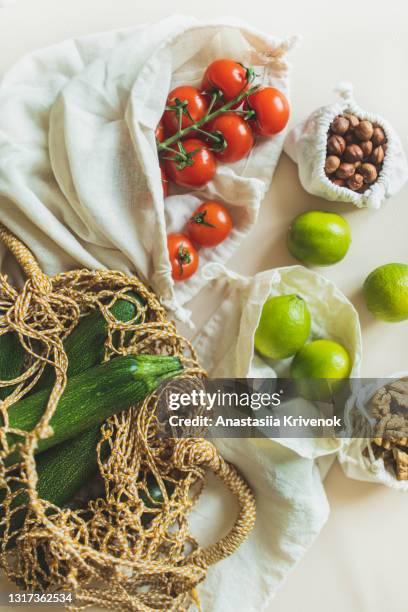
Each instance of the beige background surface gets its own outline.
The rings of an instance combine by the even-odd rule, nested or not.
[[[190,0],[80,0],[18,0],[0,9],[0,72],[4,70],[28,51],[60,41],[65,38],[159,19],[173,12],[193,14],[201,19],[233,14],[277,35],[299,33],[304,37],[301,46],[291,54],[294,67],[292,81],[292,125],[318,106],[333,100],[332,89],[338,81],[346,79],[354,83],[356,96],[360,104],[385,116],[400,133],[408,151],[408,82],[406,69],[408,57],[408,4],[398,0],[381,1],[373,0],[330,2],[326,0],[270,2],[266,0],[206,0],[202,3]],[[406,588],[406,565],[408,497],[387,489],[346,479],[336,465],[327,478],[327,490],[332,509],[331,516],[319,539],[287,581],[268,609],[278,612],[293,612],[301,608],[303,612],[382,612],[389,610],[404,612],[408,609],[408,594]],[[336,282],[359,310],[363,332],[365,353],[363,376],[382,376],[407,367],[408,324],[389,325],[376,322],[366,311],[361,299],[360,287],[366,275],[376,266],[391,261],[408,261],[408,187],[380,212],[372,213],[331,204],[310,196],[301,189],[294,164],[282,155],[272,187],[264,203],[257,227],[234,258],[231,267],[243,273],[250,273],[276,266],[294,263],[284,246],[287,226],[296,213],[312,208],[331,209],[345,213],[352,227],[353,243],[347,259],[323,273]],[[205,320],[214,304],[214,294],[195,299],[196,321]]]

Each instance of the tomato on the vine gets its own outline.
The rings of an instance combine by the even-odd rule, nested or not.
[[[166,104],[166,109],[163,116],[164,125],[166,132],[170,135],[176,134],[180,127],[183,129],[200,120],[206,115],[208,108],[208,104],[206,99],[197,88],[187,85],[177,87],[169,93]]]
[[[216,161],[214,155],[208,148],[204,142],[198,139],[192,138],[173,145],[174,155],[170,153],[164,157],[165,171],[170,180],[180,186],[189,187],[201,187],[208,183],[214,177],[216,170]]]
[[[170,262],[172,270],[172,275],[173,279],[178,281],[182,280],[186,280],[192,276],[197,270],[199,261],[199,256],[197,251],[189,239],[189,238],[179,232],[178,234],[169,234],[167,238],[167,243]]]
[[[227,163],[237,162],[248,155],[254,144],[253,133],[251,128],[247,121],[237,114],[233,112],[227,113],[221,115],[212,121],[208,131],[222,136],[219,151],[216,144],[214,151],[214,155],[220,160]]]
[[[230,214],[224,206],[215,201],[207,201],[200,205],[193,214],[188,223],[188,232],[191,239],[196,243],[204,247],[213,247],[221,243],[227,238],[231,231],[233,226],[233,222]]]
[[[252,126],[255,132],[264,136],[271,136],[280,132],[286,127],[289,117],[289,104],[284,94],[277,89],[272,87],[265,87],[256,91],[247,98],[244,105],[247,111],[253,111],[254,115],[250,120]]]
[[[231,101],[243,91],[247,89],[249,83],[252,78],[252,71],[246,68],[241,64],[231,59],[219,59],[211,63],[207,68],[201,85],[203,92],[210,93],[216,91],[221,92],[225,103]]]
[[[168,195],[168,179],[166,174],[165,171],[162,166],[160,166],[161,176],[162,186],[163,192],[163,196],[165,199]]]
[[[155,133],[156,141],[160,142],[160,143],[164,141],[165,139],[165,131],[163,123],[163,122],[162,118],[157,125],[156,128]]]

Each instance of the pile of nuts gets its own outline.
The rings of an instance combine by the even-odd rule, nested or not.
[[[361,120],[353,114],[346,114],[336,117],[331,124],[327,142],[327,155],[325,165],[325,173],[332,183],[359,193],[363,193],[376,181],[382,168],[387,146],[387,140],[383,129],[378,125],[366,120]]]
[[[387,385],[379,389],[371,400],[371,412],[376,421],[371,442],[374,455],[377,459],[381,457],[389,470],[396,475],[397,480],[408,480],[408,378],[394,379]],[[368,449],[363,453],[368,457]]]

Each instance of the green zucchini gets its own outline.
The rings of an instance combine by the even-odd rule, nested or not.
[[[98,465],[96,448],[101,436],[100,427],[98,426],[90,429],[73,440],[68,440],[36,456],[37,490],[39,497],[61,508],[67,505],[72,499],[78,490],[96,473]],[[11,520],[11,532],[15,532],[23,526],[27,511],[28,495],[23,489],[11,502],[11,508],[13,512]],[[147,508],[159,507],[164,500],[162,493],[153,475],[149,474],[146,481],[147,488],[149,493],[141,492],[141,497]],[[147,511],[142,518],[142,522],[146,525],[154,518],[155,514]],[[101,448],[101,460],[103,461],[107,458],[109,451],[109,446],[105,443]],[[174,490],[174,485],[165,482],[167,491],[170,496]],[[4,537],[4,526],[0,523],[0,538]],[[12,547],[15,542],[15,537],[12,537],[7,546]],[[0,519],[5,517],[0,504]],[[4,493],[0,501],[4,502]]]
[[[39,497],[52,503],[61,508],[70,501],[79,488],[93,476],[97,469],[97,457],[96,448],[101,436],[99,425],[90,429],[72,440],[67,441],[40,454],[36,458],[36,468],[38,477],[37,490]],[[102,445],[102,460],[106,458],[108,446]]]
[[[0,380],[4,382],[5,381],[12,380],[21,375],[23,371],[25,350],[21,344],[17,333],[13,332],[8,332],[0,336]],[[0,387],[0,401],[4,400],[14,390],[15,386],[7,387]]]
[[[86,316],[81,320],[64,342],[64,348],[68,358],[68,363],[67,376],[70,378],[102,362],[105,354],[105,342],[107,338],[108,330],[108,323],[98,308]],[[122,299],[116,301],[110,309],[111,314],[119,321],[128,322],[135,318],[137,314],[137,309],[135,305],[129,301]],[[35,387],[34,392],[50,387],[55,383],[55,369],[51,366],[47,365],[41,378]],[[137,300],[143,307],[145,303],[139,295],[133,292],[128,292],[128,295]]]
[[[142,355],[115,357],[110,361],[89,369],[68,380],[66,387],[50,423],[54,435],[38,441],[37,453],[76,436],[96,425],[100,424],[107,418],[141,401],[163,381],[173,376],[183,368],[178,358],[169,356]],[[8,414],[10,427],[29,432],[34,428],[42,416],[50,394],[50,389],[45,389],[23,399],[10,407]],[[7,458],[8,466],[18,460],[18,455],[16,451]],[[16,434],[8,434],[8,443],[12,444],[20,440]]]
[[[59,507],[66,505],[81,486],[93,476],[97,469],[97,457],[96,448],[100,438],[100,427],[94,427],[72,440],[67,441],[36,456],[37,486],[37,491],[40,498],[48,501]],[[11,500],[11,508],[13,512],[11,516],[11,532],[16,532],[23,524],[27,513],[28,493],[23,490]],[[0,518],[4,519],[5,515],[3,510],[4,490],[0,496]],[[106,458],[108,449],[107,445],[102,445],[101,459]],[[4,525],[0,523],[0,538],[4,537],[5,530]],[[16,541],[14,536],[8,543],[8,547],[12,547]]]

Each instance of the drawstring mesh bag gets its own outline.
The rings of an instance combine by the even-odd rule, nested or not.
[[[2,421],[0,431],[0,534],[1,538],[0,563],[7,576],[19,586],[30,591],[74,591],[77,610],[91,605],[120,610],[185,610],[197,599],[196,586],[204,579],[209,566],[233,553],[246,538],[255,523],[255,508],[253,494],[233,466],[224,461],[212,443],[200,438],[177,439],[159,435],[158,405],[162,391],[154,391],[140,404],[106,420],[96,441],[101,491],[79,504],[61,507],[41,498],[37,489],[38,476],[34,452],[39,442],[52,435],[50,422],[67,383],[68,359],[62,343],[83,317],[99,308],[108,325],[104,361],[126,354],[159,354],[179,357],[183,367],[176,385],[199,384],[204,374],[188,341],[179,336],[155,296],[135,277],[129,277],[120,272],[77,270],[49,278],[42,272],[30,251],[0,223],[0,239],[13,254],[28,279],[21,291],[11,285],[6,276],[0,275],[0,337],[12,331],[25,355],[23,373],[12,380],[0,380],[0,409]],[[214,472],[238,499],[239,512],[231,531],[209,548],[201,548],[189,530],[187,517],[203,488],[206,469]],[[45,368],[55,369],[55,383],[36,426],[29,432],[11,429],[8,419],[9,408],[35,388]],[[133,301],[138,313],[130,322],[117,321],[109,311],[118,299]],[[160,491],[160,501],[151,497],[149,484],[153,479]],[[18,449],[18,461],[11,465],[7,458]],[[139,294],[140,302],[128,295],[130,291]],[[9,445],[17,437],[20,442]]]

